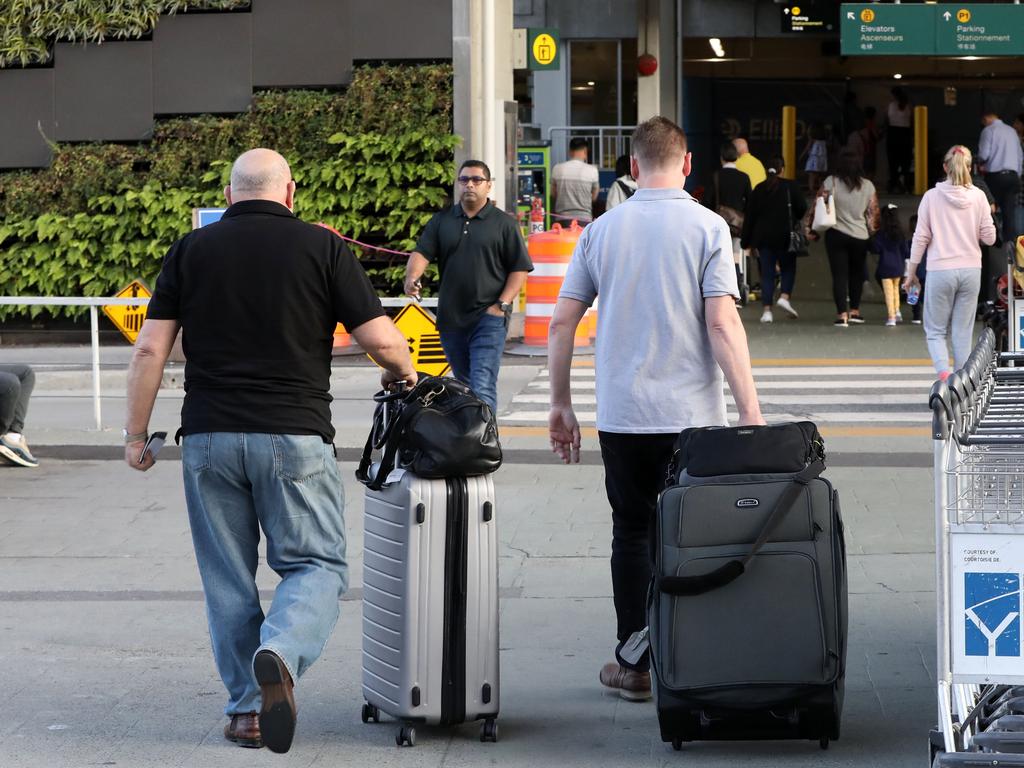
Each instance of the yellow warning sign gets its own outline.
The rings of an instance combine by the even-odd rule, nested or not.
[[[971,13],[969,9],[964,8],[957,11],[956,17],[958,22],[962,24],[968,23],[972,17]]]
[[[410,303],[399,312],[394,321],[396,325],[406,338],[416,371],[438,376],[445,375],[450,369],[441,344],[440,337],[433,315],[419,304]]]
[[[870,9],[865,9],[861,11],[860,17],[862,22],[866,23],[870,23],[874,21],[876,15],[874,11]]]
[[[136,306],[118,305],[106,305],[102,307],[104,313],[126,338],[130,342],[134,344],[145,319],[147,310],[145,305]],[[144,284],[137,280],[133,280],[130,284],[116,294],[114,298],[149,298],[152,294]]]
[[[533,54],[537,62],[542,65],[548,65],[553,62],[557,51],[557,46],[554,39],[551,35],[545,33],[537,36],[533,43]]]

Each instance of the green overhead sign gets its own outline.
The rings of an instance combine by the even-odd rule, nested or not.
[[[556,70],[560,68],[560,39],[558,30],[553,28],[534,28],[528,30],[527,45],[528,70]]]
[[[843,3],[840,11],[841,55],[1012,56],[1024,54],[1024,5],[1008,4],[911,4]]]

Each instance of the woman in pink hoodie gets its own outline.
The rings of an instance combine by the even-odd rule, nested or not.
[[[907,290],[917,282],[916,269],[926,251],[928,255],[928,290],[924,296],[924,326],[930,356],[941,380],[950,374],[947,341],[951,336],[955,369],[963,366],[970,351],[980,285],[982,256],[979,241],[987,245],[993,244],[997,235],[985,194],[971,183],[972,155],[966,147],[956,144],[945,154],[943,165],[947,178],[925,193],[918,208],[918,220],[913,236],[909,269],[903,285]]]

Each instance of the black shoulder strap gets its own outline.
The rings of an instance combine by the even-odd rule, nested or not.
[[[781,495],[750,550],[742,559],[731,560],[710,573],[693,576],[663,576],[658,579],[658,588],[666,594],[681,596],[699,595],[726,585],[742,575],[749,563],[768,540],[790,507],[794,503],[804,487],[821,474],[825,467],[821,459],[817,459],[792,477],[792,481]]]

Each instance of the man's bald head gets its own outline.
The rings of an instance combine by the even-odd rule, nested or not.
[[[733,138],[733,144],[739,156],[749,153],[749,149],[747,141],[745,138]]]
[[[241,201],[257,199],[278,202],[292,209],[295,186],[292,180],[289,165],[283,156],[273,150],[257,148],[245,152],[237,158],[232,167],[229,187],[225,187],[224,194],[230,204]]]

